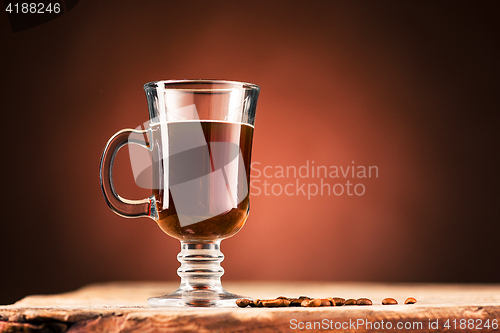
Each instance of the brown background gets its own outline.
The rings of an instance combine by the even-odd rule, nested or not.
[[[264,165],[300,166],[313,159],[316,165],[377,165],[380,178],[362,181],[366,187],[365,196],[318,196],[308,200],[302,196],[253,196],[250,218],[241,233],[223,243],[225,279],[478,282],[500,282],[498,132],[500,101],[500,64],[499,60],[500,12],[499,2],[377,2],[259,1],[245,2],[81,1],[74,9],[53,21],[13,34],[5,13],[0,14],[1,79],[0,100],[3,134],[2,167],[2,208],[0,242],[0,304],[11,303],[28,294],[63,292],[91,282],[113,280],[176,280],[178,241],[163,234],[151,219],[127,220],[110,212],[101,195],[98,178],[99,157],[106,142],[118,129],[137,126],[148,119],[143,83],[157,79],[212,78],[247,81],[259,84],[262,89],[257,111],[253,159]],[[115,166],[116,185],[122,196],[137,199],[149,194],[135,187],[126,151],[120,153]],[[288,180],[270,179],[285,185]]]

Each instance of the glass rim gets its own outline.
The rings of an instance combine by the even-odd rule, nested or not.
[[[143,85],[144,90],[148,90],[160,88],[183,91],[204,92],[211,91],[224,91],[236,89],[253,90],[259,92],[261,88],[257,85],[252,83],[238,81],[224,80],[200,79],[173,79],[169,80],[161,80],[148,82]],[[217,88],[184,88],[180,87],[183,84],[221,84],[232,85],[235,87]],[[177,84],[180,86],[176,88]]]

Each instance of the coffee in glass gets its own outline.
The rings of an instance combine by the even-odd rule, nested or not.
[[[178,271],[182,284],[174,293],[149,299],[150,306],[234,306],[235,299],[243,297],[229,293],[222,288],[220,278],[224,272],[220,264],[224,257],[219,248],[221,240],[232,236],[240,230],[247,220],[249,209],[249,187],[252,143],[256,105],[260,88],[253,84],[230,81],[198,80],[153,81],[144,86],[148,102],[150,122],[146,130],[122,130],[110,139],[102,155],[100,170],[101,187],[106,201],[111,209],[121,216],[130,217],[146,216],[154,219],[164,232],[181,241],[181,251],[178,256],[181,266]],[[114,189],[112,179],[112,166],[117,151],[126,144],[140,144],[151,152],[152,196],[143,200],[129,200],[121,198]]]

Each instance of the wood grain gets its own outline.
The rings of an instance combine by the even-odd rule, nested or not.
[[[457,285],[411,284],[341,283],[330,283],[244,282],[223,284],[229,291],[260,299],[275,298],[279,296],[296,297],[303,295],[313,297],[371,298],[373,306],[357,306],[306,308],[191,308],[184,309],[168,308],[152,308],[147,306],[147,298],[171,292],[178,286],[173,283],[116,282],[90,285],[69,293],[54,295],[41,295],[29,296],[12,305],[0,306],[0,332],[127,332],[131,331],[160,332],[277,332],[304,331],[299,329],[291,329],[296,325],[313,325],[325,332],[336,331],[335,325],[344,325],[344,332],[366,332],[370,330],[382,330],[372,326],[390,323],[394,329],[399,322],[413,327],[402,330],[408,332],[434,331],[428,324],[437,320],[439,331],[444,330],[445,321],[457,319],[457,329],[452,326],[447,331],[476,331],[477,325],[489,319],[490,327],[493,320],[500,321],[500,285]],[[460,319],[473,319],[476,326],[472,329],[460,329]],[[398,300],[399,305],[381,305],[381,301],[388,296]],[[404,305],[404,300],[411,296],[419,300],[415,305]],[[480,332],[495,331],[491,329],[482,328]]]

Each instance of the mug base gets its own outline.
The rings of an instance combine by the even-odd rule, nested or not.
[[[221,292],[216,292],[208,290],[180,291],[179,290],[174,293],[148,299],[148,305],[152,307],[237,307],[236,302],[237,299],[252,299],[252,298],[230,293],[224,290]]]

